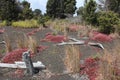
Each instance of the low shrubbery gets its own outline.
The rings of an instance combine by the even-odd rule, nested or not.
[[[115,27],[114,26],[119,24],[119,19],[117,14],[111,11],[106,11],[108,12],[100,12],[98,18],[97,19],[98,25],[101,27],[99,28],[101,32],[108,34],[109,34],[115,31]]]
[[[20,21],[12,22],[12,26],[15,27],[28,28],[34,28],[39,27],[39,25],[37,21],[38,20],[26,20],[24,21]]]
[[[7,25],[7,21],[4,21],[0,22],[0,27],[3,27]]]

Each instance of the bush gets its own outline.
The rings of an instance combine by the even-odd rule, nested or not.
[[[115,29],[114,25],[118,25],[119,21],[118,14],[115,13],[111,11],[106,11],[108,12],[100,12],[97,19],[98,23],[98,24],[100,27],[100,31],[104,33],[109,34],[115,31]]]
[[[0,22],[0,27],[3,27],[7,25],[7,21],[2,21],[4,22]]]
[[[26,21],[22,21],[12,22],[12,26],[15,27],[28,28],[34,28],[39,27],[39,25],[37,21],[35,20],[24,20]]]

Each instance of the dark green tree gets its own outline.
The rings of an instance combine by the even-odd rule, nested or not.
[[[47,8],[47,12],[46,10],[48,16],[55,18],[64,18],[69,15],[73,16],[74,12],[75,14],[76,6],[76,0],[48,0],[46,8]]]
[[[33,12],[34,18],[37,19],[38,19],[38,17],[42,16],[42,13],[40,9],[35,9]]]
[[[98,24],[100,27],[100,31],[104,33],[109,34],[115,31],[115,27],[114,26],[119,24],[119,21],[118,14],[111,11],[103,11],[101,12],[100,12],[98,17],[97,20],[98,20]]]
[[[19,9],[18,8],[18,4],[16,0],[0,0],[0,18],[1,20],[5,20],[9,21],[16,20],[18,19]]]
[[[65,14],[68,16],[71,15],[69,16],[73,16],[73,13],[74,15],[76,8],[77,10],[76,5],[76,0],[64,0],[64,8],[63,9]]]
[[[77,15],[81,15],[80,16],[84,15],[84,7],[79,7],[79,9],[77,11]]]
[[[22,12],[19,14],[19,18],[24,19],[22,20],[28,19],[32,19],[33,17],[33,13],[31,8],[30,7],[30,3],[26,1],[23,1],[21,4],[22,8]]]
[[[97,6],[97,5],[95,1],[94,0],[90,0],[86,2],[84,6],[85,6],[83,12],[82,18],[89,24],[95,24],[97,20],[96,16],[97,17],[95,10],[96,12]]]

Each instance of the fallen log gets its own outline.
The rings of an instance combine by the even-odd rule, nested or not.
[[[7,68],[19,68],[26,69],[27,68],[25,62],[20,61],[16,61],[15,64],[4,63],[0,63],[0,67]],[[38,62],[34,62],[33,65],[34,68],[45,68],[45,65],[42,65],[44,64],[40,61],[36,61]]]
[[[74,38],[69,37],[70,41],[71,40],[76,42],[64,42],[56,44],[59,46],[66,45],[82,45],[86,44],[86,42],[82,40],[78,40]],[[98,48],[105,49],[103,45],[100,43],[88,42],[87,44],[91,46],[100,47]]]

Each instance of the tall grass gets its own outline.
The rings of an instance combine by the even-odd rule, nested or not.
[[[108,51],[106,50],[104,54],[101,58],[101,60],[99,72],[100,75],[99,75],[97,80],[120,80],[120,46],[115,46],[117,47],[112,50],[113,51]]]
[[[64,32],[65,28],[67,27],[69,23],[65,20],[59,20],[57,19],[53,21],[49,21],[45,23],[50,26],[51,26],[51,28],[57,32]]]
[[[80,68],[80,51],[78,46],[72,45],[68,45],[66,46],[65,47],[65,57],[64,61],[66,68],[68,72],[73,72],[74,73],[79,72]]]
[[[37,53],[37,48],[38,44],[35,38],[31,36],[29,36],[28,39],[28,46],[30,47],[28,47],[32,52],[33,53]]]
[[[16,33],[16,36],[14,37],[17,37],[16,42],[17,48],[28,48],[28,37],[23,33]]]
[[[37,21],[38,20],[24,20],[26,21],[22,21],[12,22],[12,26],[15,27],[28,28],[35,28],[39,27],[39,25]]]
[[[4,34],[5,45],[6,53],[10,52],[11,50],[12,52],[12,46],[9,38],[7,34]]]

